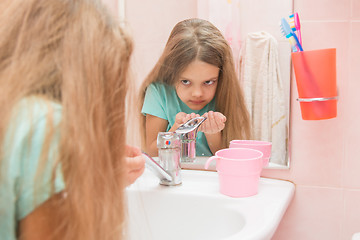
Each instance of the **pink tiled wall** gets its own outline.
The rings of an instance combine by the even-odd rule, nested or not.
[[[295,0],[295,10],[299,12],[302,24],[303,43],[305,50],[328,48],[337,48],[337,75],[339,96],[338,109],[338,117],[334,119],[317,121],[302,121],[299,104],[296,100],[297,96],[296,86],[292,78],[291,115],[291,165],[290,170],[266,170],[263,176],[293,181],[296,185],[296,190],[294,198],[273,238],[275,240],[349,240],[354,232],[360,232],[360,58],[360,0]],[[134,62],[134,78],[143,79],[155,62],[160,54],[166,39],[175,23],[186,17],[195,17],[197,9],[193,7],[195,0],[183,0],[180,6],[176,0],[158,0],[148,1],[132,0],[126,2],[126,17],[132,28],[135,41]],[[151,42],[152,48],[145,47],[144,41],[150,41],[156,37],[165,40],[161,42]],[[159,4],[166,4],[165,9],[176,9],[168,12],[158,8]],[[141,17],[152,12],[154,17],[147,19]],[[117,0],[104,0],[113,5]]]
[[[333,47],[337,49],[337,76],[339,96],[338,107],[338,117],[330,120],[314,121],[302,121],[299,105],[296,101],[297,94],[295,83],[292,88],[291,117],[291,169],[287,171],[281,171],[267,170],[263,176],[292,180],[296,185],[296,192],[294,198],[273,238],[277,240],[323,240],[351,239],[353,232],[360,232],[360,96],[359,92],[360,82],[360,0],[295,0],[295,10],[299,12],[302,21],[303,47],[308,50]]]

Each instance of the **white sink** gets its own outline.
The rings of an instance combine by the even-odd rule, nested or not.
[[[294,194],[294,185],[289,182],[279,180],[260,178],[259,193],[254,196],[243,198],[232,198],[219,193],[218,177],[216,172],[189,170],[182,170],[182,185],[171,187],[159,185],[159,180],[153,173],[146,169],[144,174],[131,186],[127,188],[129,216],[129,240],[233,240],[238,239],[244,240],[251,239],[255,240],[270,239],[275,231]]]

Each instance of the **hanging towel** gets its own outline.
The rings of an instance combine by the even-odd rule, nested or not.
[[[250,114],[253,132],[253,139],[272,142],[272,153],[270,161],[271,162],[283,165],[287,165],[288,122],[288,117],[285,105],[285,94],[281,78],[279,64],[277,42],[275,38],[267,32],[262,31],[258,32],[249,33],[241,50],[240,57],[240,80],[244,90],[245,100]]]

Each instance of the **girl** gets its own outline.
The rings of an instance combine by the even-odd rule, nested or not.
[[[232,139],[250,139],[250,126],[248,113],[244,101],[243,94],[236,75],[230,47],[218,29],[208,21],[199,19],[189,19],[180,22],[173,28],[162,55],[142,85],[140,91],[140,102],[142,117],[141,125],[143,129],[143,143],[147,152],[153,156],[157,155],[156,141],[158,132],[174,131],[183,123],[196,116],[204,116],[208,119],[200,126],[197,138],[197,156],[211,156],[219,149],[227,147]]]
[[[0,4],[0,117],[0,238],[4,240],[23,239],[72,239],[76,240],[121,239],[124,224],[123,191],[125,186],[132,183],[144,171],[144,160],[139,149],[125,146],[124,103],[128,86],[127,71],[132,50],[132,43],[127,34],[109,16],[97,0],[2,0]]]

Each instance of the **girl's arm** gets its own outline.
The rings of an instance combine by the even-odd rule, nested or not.
[[[205,136],[208,143],[210,149],[213,154],[216,154],[214,153],[222,148],[221,144],[222,142],[222,133],[221,131],[213,134],[209,134],[205,133]]]
[[[219,112],[208,111],[210,112],[204,114],[203,116],[207,118],[200,127],[200,131],[204,132],[206,138],[210,149],[213,154],[220,149],[221,149],[222,145],[221,146],[222,138],[222,130],[224,129],[225,125],[226,117],[222,114]]]
[[[62,192],[61,192],[54,195],[38,207],[23,219],[19,223],[19,239],[24,240],[52,239],[63,239],[60,232],[58,232],[58,238],[54,238],[54,233],[59,225],[60,215],[59,208],[55,207],[57,202],[57,205],[62,200],[63,196]]]

